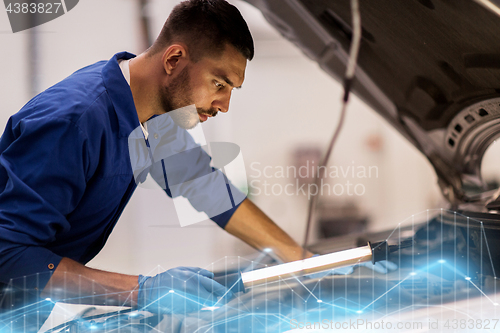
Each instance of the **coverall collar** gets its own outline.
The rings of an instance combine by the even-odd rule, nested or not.
[[[120,137],[128,137],[132,131],[140,125],[131,90],[126,80],[123,75],[118,63],[118,59],[130,59],[135,57],[135,55],[127,52],[121,52],[116,54],[107,62],[102,71],[103,81],[113,105],[119,122],[119,133]]]

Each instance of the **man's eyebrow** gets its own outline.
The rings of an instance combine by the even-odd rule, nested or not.
[[[215,74],[216,77],[226,82],[227,84],[236,89],[241,89],[241,86],[235,87],[234,83],[225,75]]]

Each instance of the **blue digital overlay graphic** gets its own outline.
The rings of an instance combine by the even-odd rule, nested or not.
[[[226,257],[204,267],[207,279],[212,276],[208,271],[215,272],[215,279],[227,288],[227,292],[208,295],[191,288],[189,292],[163,291],[149,299],[143,308],[132,308],[105,301],[91,305],[93,297],[100,298],[106,289],[96,284],[93,296],[79,297],[72,294],[35,300],[31,291],[22,288],[22,283],[12,283],[2,291],[0,325],[0,333],[33,332],[43,325],[41,332],[250,332],[336,332],[344,330],[351,332],[494,332],[500,330],[499,309],[500,293],[497,275],[499,267],[498,251],[500,235],[496,228],[488,222],[459,213],[445,210],[435,210],[412,216],[392,230],[388,230],[381,238],[369,241],[386,240],[390,244],[397,244],[409,239],[413,240],[413,246],[390,254],[386,259],[399,267],[395,270],[379,273],[368,267],[359,265],[317,278],[303,277],[275,282],[237,292],[234,281],[224,280],[234,273],[257,269],[276,264],[268,250],[251,257]],[[157,301],[171,306],[146,308]],[[158,273],[169,272],[159,266]],[[65,305],[63,301],[77,304]],[[183,278],[173,281],[184,282]],[[52,308],[52,314],[45,320]]]

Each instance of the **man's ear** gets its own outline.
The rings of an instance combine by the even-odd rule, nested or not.
[[[184,61],[187,60],[187,54],[186,47],[179,44],[175,44],[168,47],[165,51],[162,58],[163,66],[166,74],[171,75],[174,70]]]

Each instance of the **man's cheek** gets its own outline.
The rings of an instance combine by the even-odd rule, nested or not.
[[[194,99],[194,103],[198,109],[209,110],[211,107],[211,103],[212,101],[209,94],[207,92],[205,88],[204,91],[201,91],[197,94],[192,95]]]

